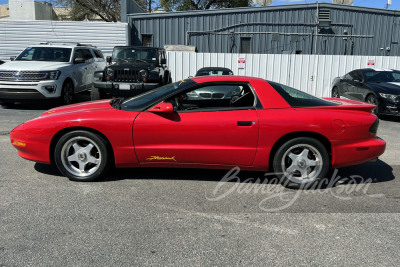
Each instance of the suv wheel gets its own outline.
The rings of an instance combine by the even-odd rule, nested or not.
[[[67,105],[72,104],[74,95],[74,87],[72,81],[68,80],[64,82],[62,89],[61,97],[64,104]]]

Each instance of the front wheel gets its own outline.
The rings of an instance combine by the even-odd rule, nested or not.
[[[70,180],[90,182],[100,178],[106,173],[110,166],[109,158],[110,159],[107,149],[107,142],[100,136],[94,133],[86,131],[79,131],[70,132],[61,137],[59,141],[57,142],[54,153],[54,157],[56,165],[62,174],[66,175]]]
[[[281,146],[276,153],[273,160],[273,167],[276,174],[281,178],[281,182],[285,187],[298,189],[301,188],[308,188],[319,182],[321,178],[324,178],[329,170],[330,166],[329,156],[327,150],[322,143],[313,138],[303,137],[299,137],[288,141]]]
[[[94,87],[92,87],[90,93],[91,100],[98,100],[102,99],[106,97],[104,93],[99,89]]]
[[[337,87],[334,87],[332,90],[332,98],[340,98],[340,96],[339,91]]]
[[[62,87],[61,97],[63,102],[63,104],[67,105],[72,104],[74,95],[74,86],[72,82],[73,81],[68,80],[66,81],[65,81]]]

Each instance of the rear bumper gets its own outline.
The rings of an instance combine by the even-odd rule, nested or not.
[[[109,94],[113,96],[124,96],[128,95],[132,96],[137,95],[150,90],[156,88],[160,86],[158,83],[129,83],[115,82],[111,82],[95,81],[94,83],[94,87],[97,88],[103,92]]]
[[[367,162],[376,159],[384,153],[386,146],[386,142],[379,138],[369,138],[371,139],[359,140],[348,140],[332,141],[332,168],[338,168],[355,165]]]

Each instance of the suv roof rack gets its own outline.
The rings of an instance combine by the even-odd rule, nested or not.
[[[64,45],[73,45],[83,47],[90,47],[97,48],[97,47],[90,44],[79,43],[75,42],[41,42],[40,45],[51,45],[55,44]]]

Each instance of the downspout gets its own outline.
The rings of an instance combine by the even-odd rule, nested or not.
[[[312,94],[315,95],[316,95],[317,77],[316,79],[318,67],[318,61],[317,48],[318,34],[317,36],[319,21],[318,17],[319,11],[319,4],[317,1],[316,18],[316,25],[315,32],[314,51],[314,72],[313,79]]]

